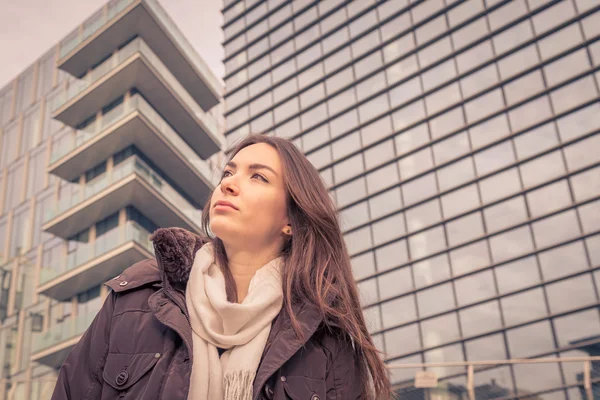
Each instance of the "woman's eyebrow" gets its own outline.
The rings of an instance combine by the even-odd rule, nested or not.
[[[248,170],[266,169],[270,171],[276,176],[278,176],[277,172],[272,168],[266,165],[258,163],[253,163],[248,166]],[[232,168],[237,168],[237,164],[233,161],[229,161],[226,165]]]

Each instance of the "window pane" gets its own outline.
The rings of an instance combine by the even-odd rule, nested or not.
[[[492,255],[495,262],[501,262],[520,255],[525,254],[533,250],[533,242],[528,227],[520,227],[502,234],[496,235],[490,238],[490,243]]]
[[[532,224],[535,241],[538,247],[545,247],[572,239],[581,234],[579,227],[576,214],[574,210],[570,210],[557,215],[543,219]]]
[[[529,257],[499,266],[495,268],[498,286],[500,293],[512,292],[520,289],[534,285],[540,282],[540,277],[537,264],[534,257]]]
[[[543,276],[545,280],[550,280],[581,271],[588,268],[588,264],[586,259],[584,246],[581,240],[577,242],[554,248],[540,253],[539,258]]]
[[[500,300],[502,308],[504,320],[507,325],[514,325],[539,318],[545,317],[548,313],[543,291],[541,288],[534,289],[503,298]]]
[[[523,196],[519,196],[493,206],[484,209],[484,214],[486,225],[488,232],[492,232],[504,229],[526,221],[527,219],[527,212],[525,202]]]
[[[564,312],[576,308],[596,303],[596,294],[592,282],[593,282],[591,274],[586,274],[560,281],[546,286],[550,311],[555,314]]]
[[[454,299],[451,283],[445,284],[421,291],[417,293],[417,302],[419,309],[419,314],[421,318],[428,316],[455,308]]]
[[[490,331],[499,329],[502,325],[500,317],[500,311],[498,301],[494,300],[489,302],[464,309],[459,312],[462,331],[464,336],[470,336],[479,334]]]

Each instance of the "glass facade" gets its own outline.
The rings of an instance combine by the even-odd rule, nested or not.
[[[224,2],[227,142],[232,143],[251,132],[291,138],[319,171],[337,205],[371,333],[388,363],[416,363],[598,355],[580,343],[600,343],[600,84],[600,4],[587,0],[467,0],[388,1],[230,0]],[[544,390],[543,398],[582,397],[578,390],[564,388],[574,383],[576,374],[564,364],[542,366],[510,365],[476,375],[475,385],[493,381],[507,390],[505,396],[519,396]],[[464,367],[434,369],[440,378],[449,377],[456,386],[465,384]],[[390,374],[394,383],[406,381],[406,370],[395,370]]]

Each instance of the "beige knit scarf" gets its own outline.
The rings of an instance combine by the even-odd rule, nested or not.
[[[211,243],[207,243],[197,251],[186,289],[186,301],[193,333],[193,362],[188,400],[251,400],[253,382],[270,332],[272,320],[277,316],[282,307],[283,295],[280,270],[282,262],[281,258],[275,259],[259,269],[251,280],[247,296],[241,304],[227,302],[224,277],[214,260],[214,250]],[[227,349],[219,359],[217,347]]]

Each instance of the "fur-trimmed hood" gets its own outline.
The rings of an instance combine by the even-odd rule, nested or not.
[[[159,268],[163,277],[168,279],[173,284],[187,284],[196,253],[207,241],[199,235],[185,229],[177,227],[170,227],[168,228],[159,228],[150,236],[150,240],[153,242]]]

